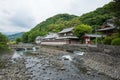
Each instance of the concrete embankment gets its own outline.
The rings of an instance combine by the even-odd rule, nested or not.
[[[75,57],[76,61],[84,61],[84,65],[89,66],[89,67],[98,71],[101,73],[105,74],[112,77],[113,78],[117,79],[119,80],[120,78],[120,47],[118,46],[101,45],[96,46],[98,47],[94,46],[78,45],[51,45],[53,46],[49,45],[50,46],[46,45],[41,45],[45,47],[55,48],[71,52],[76,51],[83,51],[87,53],[82,56],[77,56]],[[81,57],[83,58],[80,58]]]

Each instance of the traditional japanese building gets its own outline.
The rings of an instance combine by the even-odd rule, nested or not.
[[[106,23],[105,21],[101,27],[100,25],[100,28],[96,31],[100,32],[105,35],[112,35],[115,31],[115,26],[112,21],[114,20],[112,19],[107,20]]]
[[[54,33],[50,32],[44,37],[44,40],[54,40],[59,37],[58,33]]]
[[[108,19],[110,20],[106,20],[103,24],[104,25],[100,26],[100,27],[97,31],[96,29],[96,33],[99,32],[101,32],[101,34],[86,34],[82,37],[86,40],[84,40],[86,44],[90,44],[91,43],[91,39],[93,39],[97,38],[95,39],[100,38],[104,38],[104,37],[109,35],[109,36],[113,34],[115,30],[115,27],[113,23],[113,19]]]
[[[66,43],[64,44],[76,44],[80,43],[79,40],[79,38],[75,36],[74,35],[73,33],[74,27],[70,27],[72,28],[66,28],[59,32],[58,35],[59,35],[58,39],[64,40]]]
[[[56,45],[67,44],[78,44],[79,42],[79,41],[78,37],[77,37],[73,35],[73,31],[74,27],[70,27],[72,28],[66,28],[64,29],[58,33],[50,33],[44,37],[41,41],[41,44]]]

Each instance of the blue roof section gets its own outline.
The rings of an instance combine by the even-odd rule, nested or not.
[[[95,34],[85,34],[85,36],[90,37],[105,37],[107,35],[103,35]]]

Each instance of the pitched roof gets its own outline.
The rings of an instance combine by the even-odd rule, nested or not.
[[[64,29],[58,33],[64,33],[72,31],[74,28],[75,27],[70,27],[72,28],[68,28]]]
[[[99,29],[96,31],[103,31],[110,30],[115,28],[114,24],[110,23],[108,23],[105,25],[102,26],[110,26],[108,27]]]
[[[100,29],[96,30],[99,31],[104,31],[113,29],[117,26],[114,25],[114,22],[115,18],[111,18],[113,19],[107,19],[103,24]]]
[[[58,36],[58,34],[56,33],[48,33],[50,34],[46,35],[45,39],[46,37],[46,39],[51,38],[57,38]]]
[[[42,36],[37,36],[36,39],[37,40],[45,38]]]

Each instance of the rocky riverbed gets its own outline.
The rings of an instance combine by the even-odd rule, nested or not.
[[[0,61],[2,62],[3,60],[3,64],[5,60],[5,64],[0,70],[0,80],[115,80],[110,77],[101,73],[98,72],[83,64],[82,57],[80,57],[81,59],[80,61],[76,61],[76,59],[74,59],[74,57],[79,56],[81,56],[85,54],[86,53],[82,53],[78,54],[80,52],[71,53],[64,51],[51,48],[48,48],[40,47],[40,49],[36,51],[23,52],[15,52],[13,56],[8,58],[4,57],[5,58]]]

